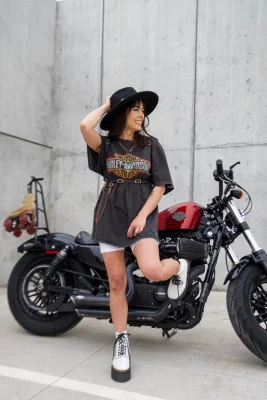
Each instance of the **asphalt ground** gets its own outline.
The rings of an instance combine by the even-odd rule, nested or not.
[[[157,400],[161,399],[172,400],[193,400],[198,399],[215,400],[259,400],[267,398],[267,364],[258,359],[243,345],[234,332],[228,317],[224,292],[212,292],[207,303],[203,319],[199,325],[192,330],[180,331],[171,339],[163,338],[159,329],[129,327],[132,359],[132,378],[129,382],[121,384],[114,382],[110,376],[110,370],[114,339],[113,326],[107,322],[86,318],[72,330],[62,336],[52,337],[37,337],[23,330],[15,321],[9,310],[6,297],[6,289],[2,288],[0,294],[0,400],[69,400],[98,400],[105,399],[128,400]]]

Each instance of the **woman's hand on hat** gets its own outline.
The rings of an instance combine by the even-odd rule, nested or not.
[[[107,96],[106,99],[105,103],[102,105],[105,107],[105,111],[108,112],[110,108],[110,96]]]
[[[138,215],[132,222],[129,227],[128,232],[127,230],[127,235],[129,238],[133,238],[134,237],[142,232],[146,224],[146,217],[142,215]]]

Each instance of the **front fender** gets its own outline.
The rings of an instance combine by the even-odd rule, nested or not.
[[[35,243],[35,238],[32,238],[25,242],[20,245],[17,250],[21,253],[32,250],[37,251],[51,250],[52,251],[59,251],[64,248],[68,244],[74,244],[75,237],[71,235],[63,233],[48,233],[41,235],[37,236],[37,239]]]
[[[250,255],[244,256],[246,257],[241,258],[240,262],[233,267],[228,273],[224,281],[224,285],[229,281],[234,279],[239,275],[243,268],[247,265],[252,261],[252,256]]]

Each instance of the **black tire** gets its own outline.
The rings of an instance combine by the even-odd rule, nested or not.
[[[267,302],[265,299],[260,308],[254,307],[254,296],[259,284],[267,284],[267,278],[261,267],[253,264],[249,264],[243,269],[238,277],[229,283],[227,294],[227,307],[230,320],[235,331],[240,339],[249,350],[263,361],[267,362],[267,321],[260,324],[258,311],[265,308],[264,307],[265,302],[267,307]]]
[[[75,312],[57,313],[51,313],[45,317],[45,315],[39,314],[31,309],[26,302],[22,292],[22,285],[26,275],[30,273],[30,271],[42,264],[49,264],[54,256],[47,255],[43,253],[28,253],[22,256],[13,269],[9,278],[8,285],[8,301],[10,309],[17,322],[26,330],[36,335],[50,336],[64,333],[77,325],[82,319]]]

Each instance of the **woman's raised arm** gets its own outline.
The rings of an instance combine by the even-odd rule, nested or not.
[[[94,151],[99,152],[101,143],[101,140],[100,135],[95,129],[96,126],[105,113],[109,110],[110,106],[110,97],[107,97],[105,103],[100,107],[96,109],[90,113],[85,117],[83,119],[80,124],[80,129],[83,135],[83,137],[88,146],[94,150]]]

